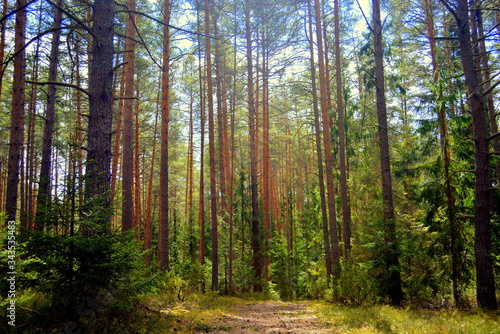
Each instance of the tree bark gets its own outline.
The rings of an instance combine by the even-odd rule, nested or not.
[[[153,209],[153,180],[154,168],[156,160],[157,137],[158,129],[158,125],[159,111],[161,108],[160,101],[161,93],[161,89],[162,88],[158,87],[158,92],[156,105],[157,107],[155,118],[153,137],[151,163],[149,173],[148,188],[147,192],[146,209],[145,217],[144,238],[144,250],[149,250],[152,246],[152,235],[153,230],[152,225]],[[148,267],[151,263],[151,253],[147,252],[145,256]]]
[[[477,8],[475,11],[475,16],[477,21],[478,35],[478,44],[480,55],[481,64],[482,82],[484,82],[484,90],[487,91],[491,89],[491,71],[488,59],[488,54],[486,48],[486,38],[484,32],[482,13],[481,9]],[[488,113],[490,130],[492,134],[498,133],[498,129],[497,116],[494,101],[493,91],[490,91],[486,96],[486,105]],[[500,137],[496,137],[492,139],[492,144],[494,152],[500,152]],[[495,163],[495,171],[496,181],[500,186],[500,162],[498,159]]]
[[[467,0],[458,0],[457,12],[455,16],[458,28],[458,35],[461,58],[468,94],[468,100],[472,116],[475,148],[475,247],[476,279],[476,288],[478,307],[493,310],[497,309],[497,302],[495,294],[495,286],[491,248],[491,218],[492,200],[489,155],[488,129],[482,89],[480,85],[480,81],[474,59],[469,22],[469,8]]]
[[[204,185],[205,179],[204,175],[205,171],[204,164],[205,156],[205,134],[206,112],[206,108],[205,87],[203,78],[205,73],[202,67],[203,58],[202,55],[202,45],[200,35],[198,35],[198,57],[199,65],[198,69],[200,100],[200,176],[198,208],[199,241],[199,261],[200,265],[204,266],[205,246],[204,242],[205,224],[205,215],[204,196],[205,189]],[[205,293],[205,279],[204,274],[202,274],[201,291]],[[198,31],[201,31],[200,14],[198,14],[197,21]]]
[[[42,157],[41,162],[37,200],[36,220],[34,229],[39,231],[43,230],[50,198],[50,185],[52,162],[52,147],[54,127],[55,117],[56,93],[57,87],[52,84],[48,86],[47,99],[47,105],[45,115],[45,123],[43,137]],[[59,47],[61,31],[60,29],[62,21],[62,11],[55,7],[54,23],[53,24],[54,31],[52,37],[49,70],[49,82],[56,82],[58,74],[59,54]],[[62,4],[62,0],[56,1],[59,8]]]
[[[134,101],[134,86],[135,64],[135,13],[127,12],[126,29],[126,34],[124,42],[124,88],[123,127],[122,164],[122,191],[123,195],[122,210],[122,230],[127,231],[133,228],[135,218],[134,201],[134,194],[133,190],[134,184],[134,145],[133,141],[134,133],[133,129]],[[136,7],[136,0],[127,0],[127,7],[129,11],[135,11]]]
[[[14,69],[13,84],[11,106],[11,117],[10,126],[8,170],[6,193],[6,212],[8,221],[12,221],[16,220],[18,196],[19,177],[22,147],[24,139],[24,118],[25,96],[25,68],[26,64],[24,47],[26,26],[26,0],[17,0],[16,5],[17,13],[16,13],[14,50],[17,54],[14,60]]]
[[[344,245],[344,256],[348,259],[351,249],[351,213],[349,201],[346,149],[346,134],[345,115],[342,88],[342,72],[341,63],[340,40],[340,25],[339,0],[335,0],[334,3],[335,37],[335,60],[336,90],[339,136],[339,152],[340,174],[340,188],[342,204],[342,218],[343,224],[342,233]]]
[[[3,74],[4,68],[4,64],[5,46],[6,28],[4,24],[3,26],[0,33],[0,74]],[[8,0],[3,0],[2,13],[2,17],[5,17],[7,13],[8,5]],[[0,99],[2,98],[3,86],[3,80],[0,80]],[[2,208],[1,206],[4,202],[0,202],[0,209]]]
[[[89,66],[89,110],[88,131],[87,135],[88,143],[85,183],[85,196],[89,212],[92,212],[92,220],[100,225],[99,227],[87,225],[83,227],[85,234],[104,233],[109,233],[110,203],[110,174],[113,103],[113,46],[114,4],[113,0],[95,0],[93,8],[93,25],[92,29],[96,38],[92,40],[91,60]]]
[[[167,24],[163,26],[163,62],[161,107],[162,111],[161,133],[160,164],[160,201],[159,224],[158,247],[158,257],[161,270],[170,270],[169,249],[170,245],[169,240],[169,126],[170,104],[170,27],[169,27],[171,8],[171,0],[164,0],[164,23]]]
[[[205,26],[205,45],[207,73],[207,90],[208,112],[209,151],[210,169],[210,193],[211,215],[211,223],[212,229],[211,233],[212,239],[212,291],[216,291],[219,290],[218,278],[219,261],[218,250],[218,231],[217,208],[216,168],[215,153],[215,135],[214,112],[213,90],[212,67],[211,51],[210,28],[210,13],[209,0],[204,0]]]
[[[328,214],[326,200],[326,195],[324,181],[324,174],[321,141],[321,131],[319,119],[319,111],[316,78],[316,67],[314,61],[313,31],[312,24],[313,17],[312,14],[311,1],[308,2],[309,20],[309,35],[310,57],[311,71],[313,106],[316,149],[317,158],[318,178],[321,205],[323,234],[326,261],[326,267],[327,275],[329,276],[333,275],[332,253],[331,252],[330,236],[328,224]]]
[[[376,100],[378,116],[378,126],[381,170],[382,182],[383,210],[383,227],[385,250],[384,248],[386,266],[388,273],[387,283],[388,293],[392,305],[399,305],[403,298],[399,265],[398,245],[396,237],[395,215],[394,210],[390,156],[388,133],[387,112],[385,93],[384,70],[382,40],[382,25],[380,11],[380,0],[372,0],[373,12],[374,55],[375,61],[375,72]]]
[[[330,123],[329,106],[328,85],[326,73],[325,56],[323,45],[322,23],[319,0],[314,0],[315,7],[316,27],[317,44],[318,52],[320,90],[320,103],[322,116],[323,134],[323,141],[325,152],[325,160],[327,187],[329,227],[330,233],[332,252],[333,277],[339,277],[340,273],[340,253],[336,217],[336,211],[333,174],[333,160],[332,145],[330,133]]]
[[[259,214],[258,191],[257,153],[256,128],[255,119],[256,121],[256,115],[254,91],[254,77],[252,49],[251,16],[251,0],[246,0],[245,5],[245,27],[246,47],[247,69],[247,88],[248,98],[249,120],[250,162],[251,201],[252,233],[251,240],[253,255],[253,267],[255,275],[254,291],[262,291],[262,260],[260,236],[260,223]]]
[[[271,181],[271,162],[269,136],[269,51],[268,28],[262,27],[261,37],[262,41],[261,49],[262,53],[262,140],[262,204],[263,226],[264,241],[263,260],[264,272],[265,276],[269,281],[270,277],[269,267],[271,263],[270,256],[270,245],[272,234],[272,214]]]
[[[461,260],[458,245],[459,234],[458,227],[458,223],[455,218],[455,198],[451,184],[450,170],[451,162],[451,155],[450,144],[446,119],[445,103],[440,102],[444,99],[443,94],[443,89],[440,87],[438,65],[433,13],[429,0],[424,0],[424,7],[426,14],[426,21],[430,50],[434,84],[436,85],[437,91],[436,98],[438,102],[437,107],[438,120],[440,136],[440,143],[444,166],[444,175],[445,179],[444,184],[446,200],[446,207],[450,231],[450,246],[452,262],[452,286],[455,303],[458,308],[463,303],[461,286],[462,282]]]

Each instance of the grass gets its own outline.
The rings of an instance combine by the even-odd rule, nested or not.
[[[312,308],[316,310],[321,320],[333,328],[333,333],[398,333],[419,334],[423,333],[462,334],[489,334],[500,333],[500,312],[485,312],[476,310],[468,311],[462,311],[451,309],[442,310],[408,309],[395,308],[387,305],[365,306],[352,306],[334,305],[321,302],[311,303]]]

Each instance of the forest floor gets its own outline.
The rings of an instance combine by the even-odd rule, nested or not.
[[[271,333],[282,334],[287,333],[304,334],[308,333],[312,334],[329,333],[328,329],[319,319],[314,310],[310,309],[307,302],[287,302],[268,301],[256,304],[239,305],[229,314],[218,317],[213,322],[214,332],[219,333]],[[195,333],[206,333],[206,330],[199,330]]]
[[[198,333],[232,333],[245,334],[252,333],[285,334],[355,333],[371,334],[394,333],[417,334],[424,333],[469,334],[500,333],[500,311],[486,312],[476,309],[466,311],[452,308],[431,309],[412,307],[397,308],[386,305],[358,306],[349,306],[319,301],[306,301],[284,302],[273,300],[265,300],[245,299],[233,297],[198,296],[192,299],[167,308],[161,308],[161,300],[156,300],[154,308],[167,323],[157,323],[159,331],[151,331],[147,333]]]

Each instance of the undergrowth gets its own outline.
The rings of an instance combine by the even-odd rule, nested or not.
[[[322,302],[314,302],[312,306],[322,321],[334,328],[334,333],[402,333],[409,334],[434,333],[441,334],[469,334],[500,333],[499,321],[500,317],[500,311],[488,312],[475,310],[463,311],[452,309],[433,310],[409,308],[405,309],[397,308],[386,305],[360,306],[349,306],[337,304],[329,304]]]

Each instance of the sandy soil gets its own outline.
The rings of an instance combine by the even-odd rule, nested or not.
[[[305,334],[310,334],[331,333],[331,329],[325,327],[307,306],[307,302],[302,302],[288,303],[271,301],[252,305],[238,306],[232,314],[224,316],[212,324],[221,329],[212,331],[208,331],[208,333],[237,333],[243,334],[248,333],[271,333],[282,334],[286,333]],[[195,333],[207,333],[206,331],[198,331]]]

